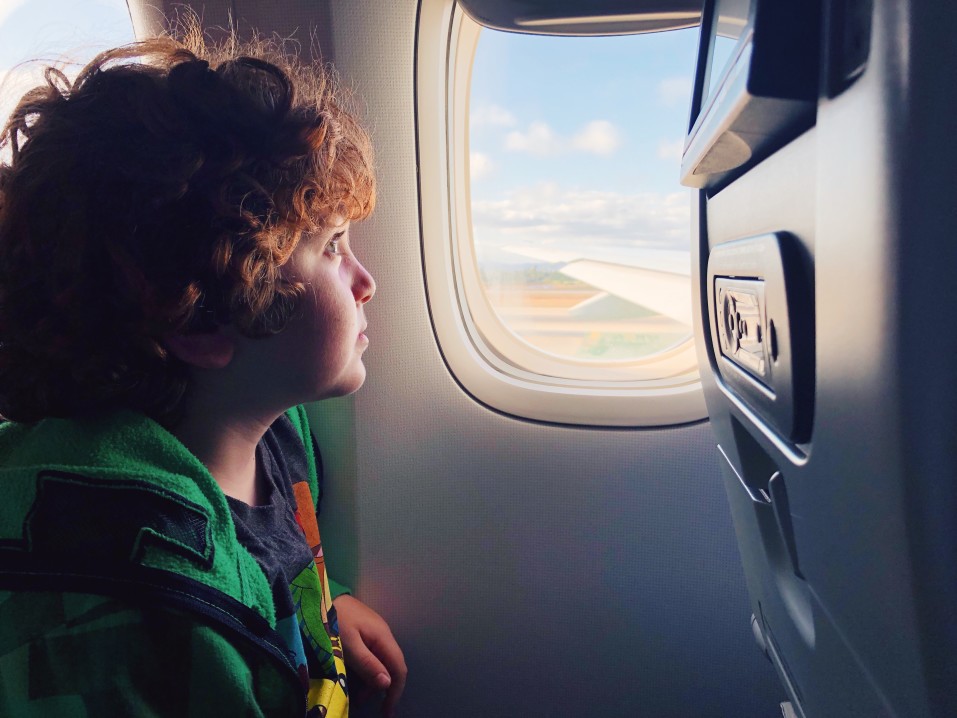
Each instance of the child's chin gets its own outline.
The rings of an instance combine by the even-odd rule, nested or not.
[[[345,378],[334,386],[321,389],[310,400],[319,400],[347,396],[354,393],[360,389],[364,383],[366,378],[366,372],[364,366],[359,362],[358,368],[347,378]]]

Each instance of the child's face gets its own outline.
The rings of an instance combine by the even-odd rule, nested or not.
[[[299,309],[284,331],[267,341],[273,344],[275,364],[269,371],[278,373],[279,383],[290,392],[289,400],[298,403],[348,394],[358,389],[366,378],[361,356],[370,342],[364,333],[366,322],[364,306],[375,293],[375,281],[351,251],[349,239],[349,221],[343,221],[315,234],[303,236],[292,256],[282,270],[283,278],[304,283],[305,287]]]

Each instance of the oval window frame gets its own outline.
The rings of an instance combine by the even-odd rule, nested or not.
[[[451,373],[466,392],[489,408],[523,419],[586,426],[663,426],[699,421],[707,416],[693,339],[646,358],[632,361],[580,361],[551,355],[529,344],[507,329],[485,296],[472,238],[471,201],[468,155],[469,92],[473,59],[482,27],[450,0],[423,0],[420,6],[416,54],[416,139],[419,164],[420,214],[424,278],[430,314],[438,348]],[[588,376],[602,370],[603,377]]]

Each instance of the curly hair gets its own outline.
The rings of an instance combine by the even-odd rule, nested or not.
[[[135,43],[99,54],[71,83],[58,68],[46,68],[44,84],[25,93],[0,135],[0,150],[7,146],[11,160],[0,164],[0,416],[27,423],[46,417],[74,417],[121,407],[141,411],[166,424],[174,420],[188,385],[188,367],[166,351],[161,340],[165,334],[214,331],[218,325],[230,324],[247,337],[258,338],[281,332],[295,311],[304,286],[284,280],[280,272],[303,234],[321,230],[335,218],[362,219],[372,211],[376,197],[371,144],[329,67],[301,62],[270,40],[210,42],[195,28],[181,41],[166,37]]]

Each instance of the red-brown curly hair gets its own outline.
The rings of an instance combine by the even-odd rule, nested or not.
[[[376,194],[370,140],[347,105],[330,69],[304,64],[267,41],[209,43],[194,29],[184,42],[162,37],[104,52],[87,65],[72,84],[57,68],[47,68],[45,84],[25,93],[0,135],[0,150],[7,146],[12,161],[0,164],[0,416],[27,423],[51,416],[72,417],[119,408],[139,410],[166,424],[173,423],[188,385],[188,367],[167,352],[161,341],[165,334],[211,331],[221,324],[231,324],[248,337],[263,337],[283,331],[304,289],[281,278],[280,271],[304,233],[320,230],[335,217],[362,219],[372,211]]]

